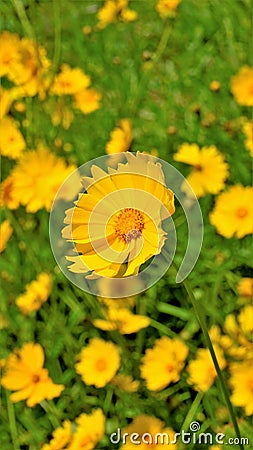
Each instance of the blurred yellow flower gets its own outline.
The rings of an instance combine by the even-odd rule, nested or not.
[[[242,129],[244,134],[246,138],[245,141],[245,145],[246,149],[250,152],[250,154],[253,158],[253,120],[245,120],[245,118],[242,122]]]
[[[14,159],[19,158],[26,146],[26,143],[21,133],[18,128],[16,123],[13,119],[8,117],[4,117],[0,122],[0,133],[1,137],[0,144],[0,154],[8,157]]]
[[[210,353],[208,349],[199,348],[196,354],[196,359],[191,361],[188,365],[188,371],[190,376],[188,380],[188,383],[193,385],[196,390],[205,392],[211,387],[214,382],[217,375]],[[216,356],[221,370],[225,368],[226,362],[224,358],[223,353],[215,344],[214,346]]]
[[[20,59],[19,48],[19,37],[15,34],[13,34],[8,31],[3,31],[0,35],[0,77],[7,76],[11,73],[12,66],[18,63]]]
[[[76,420],[77,426],[74,434],[73,435],[72,440],[70,444],[67,448],[69,450],[91,450],[96,448],[98,442],[103,438],[105,431],[105,417],[101,409],[95,409],[90,415],[82,413]]]
[[[181,371],[183,368],[185,360],[188,354],[188,347],[179,339],[171,339],[165,336],[155,341],[155,346],[151,349],[147,349],[143,358],[142,357],[141,376],[145,379],[148,390],[157,391],[163,389],[172,382],[176,382],[179,380]]]
[[[214,92],[218,92],[220,90],[221,86],[220,82],[217,80],[213,80],[210,84],[209,86],[210,90]]]
[[[253,187],[246,187],[238,184],[230,187],[229,189],[218,196],[214,209],[210,214],[210,223],[216,227],[218,233],[227,238],[231,238],[234,234],[237,238],[241,238],[253,232]]]
[[[74,118],[74,114],[72,110],[69,106],[65,104],[61,101],[58,101],[55,106],[54,110],[52,112],[52,124],[56,127],[62,124],[62,126],[65,130],[69,129],[70,126]]]
[[[128,334],[135,333],[142,329],[147,327],[150,323],[150,319],[148,317],[140,315],[136,315],[132,313],[127,309],[123,308],[116,308],[110,307],[105,315],[106,315],[106,320],[101,319],[97,319],[92,322],[96,327],[105,331],[109,331],[116,330],[120,331],[120,333],[124,334]]]
[[[156,7],[156,8],[158,12],[162,18],[171,17],[175,16],[175,12],[181,0],[158,0]]]
[[[65,420],[62,425],[63,426],[59,427],[53,431],[52,436],[53,436],[49,443],[50,444],[44,444],[41,449],[42,450],[64,450],[70,443],[72,436],[72,425],[70,421],[69,420]]]
[[[6,207],[11,210],[14,209],[18,208],[19,204],[17,200],[13,198],[13,185],[14,181],[12,176],[9,176],[1,183],[0,188],[0,207]]]
[[[66,162],[62,159],[57,157],[46,148],[40,148],[37,150],[29,151],[22,155],[17,166],[13,170],[11,173],[13,180],[13,199],[17,201],[22,205],[26,206],[26,212],[36,212],[40,209],[44,208],[49,212],[51,207],[56,193],[62,183],[76,168],[74,165],[67,166]],[[66,199],[70,199],[74,196],[72,192],[66,192]]]
[[[79,361],[75,366],[78,374],[80,374],[85,384],[89,385],[93,385],[98,388],[104,387],[108,383],[110,382],[115,375],[120,365],[120,358],[118,348],[112,342],[108,342],[98,338],[93,338],[85,348],[83,348],[79,356]]]
[[[9,240],[13,232],[13,229],[8,219],[5,219],[0,225],[0,253],[1,253],[5,250],[7,243]]]
[[[244,362],[231,364],[230,369],[231,379],[230,377],[230,382],[232,389],[232,393],[231,400],[234,405],[239,407],[243,407],[247,416],[253,414],[253,360],[249,360]]]
[[[111,298],[102,297],[98,297],[98,300],[108,308],[118,308],[116,309],[126,308],[130,309],[131,308],[135,305],[135,301],[136,302],[134,297],[116,298],[111,299]],[[100,279],[103,280],[103,278]]]
[[[137,392],[139,387],[139,381],[135,380],[133,380],[132,376],[123,374],[118,374],[112,379],[111,383],[118,387],[121,390],[127,392]]]
[[[48,298],[50,294],[52,286],[52,280],[50,275],[44,272],[38,276],[36,280],[26,285],[26,289],[25,293],[17,297],[16,302],[15,302],[23,314],[27,315],[31,312],[38,310],[42,305]]]
[[[122,269],[122,276],[128,276],[138,273],[140,266],[151,257],[160,253],[165,240],[165,233],[160,227],[162,220],[174,213],[174,194],[164,185],[164,174],[159,164],[154,163],[150,156],[139,153],[135,156],[130,153],[126,153],[127,163],[118,165],[117,171],[109,167],[109,174],[95,165],[91,167],[92,178],[85,176],[82,180],[86,193],[80,195],[75,207],[66,211],[65,223],[69,225],[62,230],[63,237],[69,241],[75,243],[75,248],[79,255],[65,258],[73,263],[68,270],[78,273],[87,273],[91,272],[108,277],[115,277]],[[92,220],[92,230],[89,223],[94,207],[96,212]],[[161,215],[162,205],[167,209]],[[113,193],[113,201],[109,198]],[[124,194],[126,187],[128,194]]]
[[[9,390],[18,391],[10,395],[11,402],[17,402],[26,399],[27,406],[32,407],[46,399],[51,399],[59,396],[64,388],[64,386],[54,384],[48,374],[48,369],[43,368],[44,360],[44,353],[41,345],[29,342],[23,345],[22,349],[15,350],[7,359],[5,367],[5,373],[1,380],[2,386]]]
[[[112,154],[116,153],[125,152],[129,150],[131,146],[132,140],[132,130],[131,121],[128,119],[123,119],[119,121],[119,125],[110,133],[110,139],[106,145],[106,153],[108,154]]]
[[[242,278],[238,284],[237,288],[240,296],[243,297],[251,299],[253,298],[253,278],[245,277],[246,278]]]
[[[217,149],[214,145],[207,147],[199,148],[198,144],[189,144],[185,143],[180,146],[177,153],[173,156],[175,161],[182,162],[193,166],[193,170],[187,178],[187,180],[191,186],[195,194],[198,198],[208,194],[206,193],[216,194],[225,187],[225,181],[228,176],[228,164],[224,162],[224,157]],[[182,190],[191,196],[186,184],[182,184]]]
[[[253,67],[243,66],[239,71],[237,75],[233,76],[230,81],[231,91],[235,98],[238,104],[245,106],[253,106]]]
[[[241,329],[244,335],[248,337],[249,341],[250,340],[252,339],[253,325],[253,305],[245,305],[241,310],[238,317],[238,321]]]
[[[81,91],[74,95],[74,107],[78,109],[84,113],[85,114],[89,114],[100,108],[100,102],[102,95],[95,90],[96,89],[90,88],[89,89],[85,89]]]
[[[11,93],[11,90],[5,90],[1,85],[0,88],[0,121],[9,111],[10,107],[13,100]]]
[[[156,448],[158,450],[164,450],[164,448],[172,449],[176,450],[178,444],[170,444],[174,441],[175,433],[171,428],[164,428],[164,424],[161,420],[151,416],[144,415],[140,415],[135,417],[131,423],[131,424],[124,428],[123,433],[128,433],[128,436],[126,436],[126,442],[122,445],[121,449],[128,450],[132,450],[136,449],[136,445],[139,450],[143,450],[152,448]],[[138,435],[133,438],[134,433]]]
[[[84,73],[82,69],[78,68],[71,68],[68,64],[64,64],[61,68],[61,72],[55,76],[50,92],[55,95],[61,96],[62,95],[72,95],[77,93],[83,90],[89,86],[91,81],[89,76]]]
[[[125,22],[129,22],[133,21],[137,19],[137,12],[128,8],[128,0],[106,0],[102,8],[101,7],[97,14],[97,17],[99,21],[97,25],[97,29],[103,29],[109,24],[115,22],[119,19]]]

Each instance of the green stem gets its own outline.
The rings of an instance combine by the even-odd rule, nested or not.
[[[181,427],[181,431],[184,430],[188,430],[190,423],[193,421],[196,414],[198,408],[203,398],[204,394],[204,392],[198,392],[187,414]]]
[[[61,424],[56,416],[59,414],[58,410],[56,409],[54,404],[50,403],[50,401],[42,400],[44,401],[40,402],[40,405],[42,408],[47,414],[49,420],[54,428],[57,428],[61,426]]]
[[[26,13],[22,0],[12,0],[12,3],[15,9],[20,20],[22,26],[25,32],[30,39],[35,40],[34,38],[34,34],[33,29],[26,14]]]
[[[59,2],[58,0],[54,0],[53,2],[54,20],[54,45],[53,66],[53,72],[55,72],[58,68],[59,63],[60,59],[61,49],[61,28],[60,7]]]
[[[236,435],[240,442],[239,447],[241,450],[245,450],[241,440],[241,436],[239,428],[233,407],[230,400],[229,392],[220,368],[210,337],[208,332],[206,323],[205,318],[201,309],[199,306],[198,302],[195,298],[194,294],[189,283],[187,279],[182,282],[182,283],[191,301],[196,315],[200,324],[205,340],[213,361],[218,377],[223,395],[229,411],[234,428]]]
[[[16,422],[15,416],[14,407],[11,401],[10,401],[8,392],[6,390],[7,408],[8,413],[10,428],[10,432],[14,450],[18,450],[20,449],[18,443],[18,435],[17,431]]]

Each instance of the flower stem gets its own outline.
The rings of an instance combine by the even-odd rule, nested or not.
[[[8,415],[9,418],[10,432],[14,450],[19,450],[20,448],[18,444],[18,435],[17,431],[16,422],[15,416],[14,407],[11,401],[10,400],[9,395],[6,390],[7,407]]]
[[[30,39],[34,40],[34,34],[33,29],[26,14],[26,13],[22,0],[12,0],[12,3],[15,9],[20,20],[22,26],[25,32]]]
[[[244,447],[242,443],[241,436],[239,428],[232,404],[231,403],[228,389],[218,362],[210,337],[208,332],[206,323],[205,318],[201,309],[199,306],[198,302],[195,297],[191,287],[187,279],[182,282],[182,283],[192,303],[195,313],[197,317],[204,336],[205,340],[213,361],[217,374],[220,384],[223,395],[229,411],[234,428],[236,435],[240,442],[239,447],[242,450],[244,450]]]

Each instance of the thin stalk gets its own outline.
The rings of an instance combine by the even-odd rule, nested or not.
[[[15,416],[14,407],[11,401],[10,400],[9,395],[6,390],[7,408],[9,420],[10,432],[14,450],[20,450],[20,448],[18,444],[18,436],[16,422]]]
[[[16,11],[22,26],[25,32],[30,39],[35,40],[33,29],[30,23],[25,10],[22,0],[12,0],[12,3]]]
[[[198,408],[203,398],[204,394],[204,392],[198,392],[187,414],[185,418],[181,427],[181,431],[184,430],[188,430],[189,426],[194,419],[195,416]]]
[[[239,447],[242,450],[244,450],[244,446],[241,443],[241,436],[239,428],[233,407],[231,403],[228,389],[226,384],[221,370],[209,335],[207,328],[206,322],[202,311],[195,297],[191,287],[187,279],[182,282],[182,283],[192,303],[195,313],[197,317],[205,339],[207,347],[211,355],[217,374],[220,384],[223,395],[229,411],[234,428],[236,435],[240,442]]]
[[[57,0],[53,0],[54,21],[54,45],[53,66],[53,72],[54,72],[58,69],[59,61],[60,63],[61,45],[61,25],[60,8],[59,1]]]

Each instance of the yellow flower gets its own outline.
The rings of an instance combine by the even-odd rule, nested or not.
[[[245,146],[248,151],[249,151],[251,156],[253,157],[253,120],[243,120],[242,123],[242,127],[243,133],[244,133],[246,138],[245,142]]]
[[[105,418],[101,409],[96,409],[90,415],[86,414],[82,414],[76,419],[77,427],[75,432],[73,435],[72,441],[67,450],[90,450],[94,449],[99,441],[103,438],[105,430]]]
[[[100,108],[100,101],[102,96],[95,89],[91,88],[89,89],[85,89],[81,91],[74,95],[74,107],[78,109],[84,113],[85,114],[89,114]]]
[[[208,349],[198,349],[195,360],[190,361],[188,368],[189,376],[188,383],[193,385],[196,390],[205,392],[211,387],[214,382],[217,375],[210,353]],[[214,347],[218,362],[221,369],[222,369],[226,366],[226,362],[221,351],[215,344]]]
[[[240,312],[238,317],[238,321],[240,325],[242,331],[246,336],[248,335],[250,341],[253,328],[253,305],[246,305]]]
[[[0,121],[9,111],[10,107],[13,100],[11,93],[13,91],[9,90],[5,90],[1,85],[0,87]]]
[[[41,273],[37,278],[37,279],[26,286],[26,292],[23,294],[17,297],[16,301],[16,305],[20,308],[21,312],[26,315],[33,311],[38,310],[45,301],[47,301],[51,291],[52,283],[51,276],[46,273]]]
[[[253,106],[253,67],[244,66],[239,70],[238,74],[231,78],[230,87],[231,85],[231,91],[235,98],[238,104],[245,106]]]
[[[89,385],[93,385],[98,388],[104,387],[108,383],[110,382],[115,375],[120,365],[120,358],[118,349],[112,342],[108,342],[98,338],[93,338],[85,348],[83,348],[79,356],[80,362],[76,364],[76,370],[78,374],[80,374],[85,384]]]
[[[174,156],[174,160],[188,164],[193,166],[193,170],[187,178],[188,181],[197,197],[201,197],[207,194],[207,193],[216,194],[224,188],[226,179],[228,175],[228,166],[224,161],[223,155],[219,152],[215,146],[199,148],[198,144],[189,144],[185,143],[179,147],[178,151]],[[184,191],[190,196],[191,195],[188,191],[187,186],[183,184],[182,189]]]
[[[0,253],[1,253],[5,250],[7,242],[8,242],[13,232],[13,229],[8,219],[5,219],[0,225]]]
[[[55,108],[52,112],[52,123],[54,126],[58,126],[62,123],[63,128],[67,130],[70,126],[74,118],[74,114],[72,110],[60,100],[56,103]]]
[[[124,308],[122,309],[128,308],[128,309],[132,308],[135,304],[135,299],[134,297],[124,298],[112,298],[114,299],[103,297],[105,298],[99,297],[98,296],[98,300],[102,303],[108,308],[115,308],[119,309]],[[100,279],[103,280],[103,278]]]
[[[98,29],[103,29],[109,24],[115,22],[119,19],[125,22],[130,22],[136,20],[137,16],[137,12],[128,8],[128,0],[106,0],[103,7],[98,11],[97,15],[99,22],[97,26]]]
[[[253,360],[249,360],[241,363],[235,363],[231,365],[230,370],[231,375],[230,382],[232,389],[232,393],[231,400],[235,406],[244,407],[246,415],[253,415]]]
[[[58,96],[65,95],[72,95],[77,93],[87,88],[90,84],[90,77],[85,74],[82,69],[78,68],[71,68],[69,65],[65,64],[61,68],[61,72],[55,76],[53,84],[51,88],[51,94],[58,95]]]
[[[53,438],[50,440],[49,444],[44,444],[41,449],[42,450],[62,450],[66,449],[66,446],[70,443],[72,436],[72,425],[70,421],[69,420],[65,420],[62,425],[63,426],[56,428],[52,434]]]
[[[231,238],[234,234],[237,238],[241,238],[253,232],[253,187],[244,187],[238,184],[231,187],[229,189],[218,196],[214,209],[210,214],[210,223],[216,227],[218,233],[227,238]]]
[[[253,278],[246,277],[241,279],[237,287],[239,295],[246,298],[252,299],[253,295]]]
[[[144,378],[148,389],[152,391],[157,391],[163,389],[172,382],[176,382],[179,380],[181,371],[183,369],[184,363],[188,353],[188,348],[180,339],[171,339],[165,336],[155,341],[154,348],[146,350],[145,355],[142,359],[141,374],[142,378]]]
[[[35,42],[27,38],[20,39],[18,50],[19,54],[19,62],[15,64],[12,64],[11,70],[8,75],[8,78],[20,87],[19,93],[21,97],[32,96],[39,94],[40,98],[44,98],[46,90],[49,84],[48,70],[51,64],[46,55],[46,50]]]
[[[162,18],[171,17],[173,17],[178,6],[181,1],[182,0],[158,0],[156,7],[156,8],[158,12]]]
[[[17,64],[20,60],[19,47],[19,40],[18,36],[7,31],[3,31],[0,35],[0,77],[8,76],[11,71],[13,65]]]
[[[8,357],[5,368],[6,372],[2,378],[1,383],[6,389],[17,391],[10,396],[11,402],[17,402],[26,399],[27,406],[32,407],[46,399],[51,399],[59,396],[64,388],[64,386],[54,384],[48,374],[48,369],[43,368],[44,360],[44,355],[43,350],[40,344],[25,343],[22,348],[17,350]]]
[[[6,207],[9,209],[14,209],[18,208],[19,204],[19,202],[13,198],[13,185],[14,181],[12,176],[9,176],[1,183],[0,188],[0,206],[2,207]]]
[[[0,133],[1,137],[0,144],[0,154],[6,156],[10,158],[15,159],[20,157],[26,145],[25,141],[14,120],[8,117],[4,117],[0,122]]]
[[[111,383],[118,387],[121,390],[127,392],[137,392],[139,387],[139,381],[135,380],[133,380],[132,376],[123,374],[118,374],[112,379]]]
[[[74,165],[68,166],[64,160],[60,158],[58,158],[46,148],[39,148],[38,150],[30,151],[22,155],[17,166],[13,170],[11,174],[14,181],[13,188],[13,196],[14,200],[25,206],[27,212],[37,212],[39,209],[44,208],[49,212],[51,207],[56,193],[62,183],[75,169]],[[70,199],[74,197],[71,192],[67,192],[65,198]]]
[[[173,442],[175,434],[171,428],[164,428],[164,423],[160,420],[154,417],[145,415],[139,415],[133,419],[130,425],[129,425],[123,430],[123,434],[128,432],[128,436],[126,436],[126,443],[123,444],[121,448],[125,450],[132,450],[136,449],[136,445],[138,445],[137,449],[142,450],[149,449],[154,447],[159,450],[163,450],[165,448],[172,449],[176,450],[177,446],[176,444],[170,444]],[[133,437],[134,433],[137,433],[138,436]],[[135,440],[133,443],[133,438]]]
[[[123,152],[125,152],[129,150],[132,142],[132,132],[131,121],[128,119],[123,119],[119,121],[119,126],[114,129],[110,134],[110,139],[108,143],[106,145],[106,153],[111,154]]]
[[[238,323],[234,314],[227,315],[224,324],[224,330],[227,334],[224,336],[220,336],[219,343],[227,353],[229,355],[234,358],[239,359],[248,359],[253,358],[253,345],[251,341],[252,325],[252,313],[253,306],[249,305],[241,310],[238,317]]]
[[[74,263],[69,267],[70,271],[81,273],[93,272],[92,276],[96,274],[108,277],[115,277],[122,270],[122,276],[137,274],[141,265],[151,257],[160,253],[165,239],[165,233],[160,227],[162,219],[174,213],[174,195],[164,184],[164,175],[159,164],[153,162],[148,155],[139,153],[135,156],[130,153],[126,153],[127,163],[118,165],[117,171],[109,167],[109,174],[95,165],[91,167],[92,178],[84,177],[82,181],[87,193],[80,195],[75,207],[70,209],[66,213],[65,223],[70,224],[62,230],[63,237],[69,241],[75,243],[75,248],[79,255],[65,258]],[[166,213],[161,214],[163,204],[166,209]]]
[[[221,86],[220,82],[217,80],[213,80],[210,84],[209,86],[211,91],[216,92],[218,92],[220,90]]]
[[[148,317],[140,315],[136,315],[132,313],[127,309],[110,307],[106,315],[106,320],[101,319],[97,319],[93,322],[96,327],[101,329],[105,331],[119,330],[123,334],[129,334],[138,332],[141,329],[145,328],[150,325],[150,320]]]

